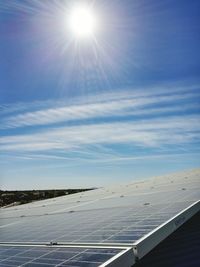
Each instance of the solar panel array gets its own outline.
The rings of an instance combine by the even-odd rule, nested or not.
[[[90,248],[90,249],[74,247],[58,247],[54,248],[50,247],[32,246],[0,246],[0,266],[4,267],[8,266],[15,266],[38,267],[45,266],[49,267],[56,266],[94,266],[92,267],[98,266],[107,261],[118,254],[124,250],[109,248],[105,249],[97,248],[99,249]]]
[[[166,176],[154,178],[144,181],[139,181],[126,185],[120,185],[107,188],[103,188],[48,200],[40,201],[18,206],[2,209],[0,209],[0,242],[42,242],[47,243],[51,242],[75,244],[94,244],[99,245],[105,244],[122,245],[131,246],[137,241],[168,220],[195,202],[200,199],[200,170],[194,170],[192,171]]]

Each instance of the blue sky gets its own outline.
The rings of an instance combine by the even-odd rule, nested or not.
[[[199,50],[200,44],[199,1],[145,0],[112,0],[91,1],[99,20],[100,28],[92,40],[77,40],[67,31],[66,19],[75,1],[52,1],[8,0],[0,2],[0,149],[0,187],[6,189],[58,188],[97,186],[125,182],[170,172],[199,167],[200,163],[199,139],[200,123],[200,55]]]

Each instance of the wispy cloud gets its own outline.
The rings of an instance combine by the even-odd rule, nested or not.
[[[200,116],[188,116],[184,118],[176,117],[168,118],[164,120],[160,119],[145,120],[136,122],[125,122],[119,123],[119,122],[95,124],[83,125],[67,127],[62,127],[55,129],[47,130],[34,134],[15,136],[8,136],[0,138],[1,149],[4,151],[14,150],[21,151],[29,151],[68,150],[85,145],[92,144],[127,143],[142,146],[159,146],[169,144],[187,143],[195,140],[199,140],[200,124]]]
[[[188,87],[168,86],[152,90],[119,91],[115,93],[102,94],[90,96],[86,101],[82,98],[75,98],[67,102],[65,100],[49,101],[38,101],[21,105],[17,104],[10,107],[5,105],[1,107],[1,112],[2,121],[0,126],[2,133],[0,140],[0,149],[9,156],[14,156],[26,160],[43,159],[56,160],[64,160],[68,159],[85,160],[112,161],[133,159],[135,156],[140,157],[140,153],[124,153],[118,149],[113,150],[109,146],[115,145],[130,146],[137,148],[137,152],[141,149],[165,149],[172,145],[176,148],[173,152],[180,152],[180,148],[187,144],[193,145],[199,141],[200,125],[199,105],[198,102],[199,94],[198,85]],[[23,127],[27,127],[25,135],[23,130],[19,130]],[[12,133],[19,129],[16,135]]]
[[[146,114],[157,114],[157,115],[168,112],[169,113],[186,110],[191,110],[198,109],[200,105],[193,103],[192,105],[187,103],[190,100],[199,97],[199,93],[196,89],[188,92],[183,88],[175,88],[173,91],[165,88],[159,91],[155,90],[153,93],[148,91],[142,92],[136,92],[134,93],[128,92],[96,96],[89,99],[87,103],[79,99],[76,103],[64,105],[63,101],[58,101],[53,103],[50,101],[44,103],[38,102],[26,105],[22,105],[20,110],[20,105],[15,106],[15,111],[21,111],[16,115],[3,117],[3,119],[0,128],[4,129],[42,125],[46,125],[64,122],[82,120],[103,118],[110,117],[123,117],[128,115],[139,116]],[[36,108],[38,110],[21,112],[29,108]]]

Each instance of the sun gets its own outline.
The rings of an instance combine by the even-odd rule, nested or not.
[[[97,30],[97,18],[95,13],[93,9],[89,6],[85,4],[80,4],[78,5],[73,7],[69,15],[68,25],[70,30],[74,36],[74,37],[82,39],[93,37]]]

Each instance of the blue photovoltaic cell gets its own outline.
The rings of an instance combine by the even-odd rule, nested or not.
[[[0,246],[0,266],[4,267],[8,266],[39,266],[37,267],[46,266],[94,266],[98,266],[103,263],[110,259],[119,253],[123,251],[122,249],[106,248],[108,249],[102,248],[94,249],[90,248],[86,248],[60,247],[50,247],[28,246]]]

